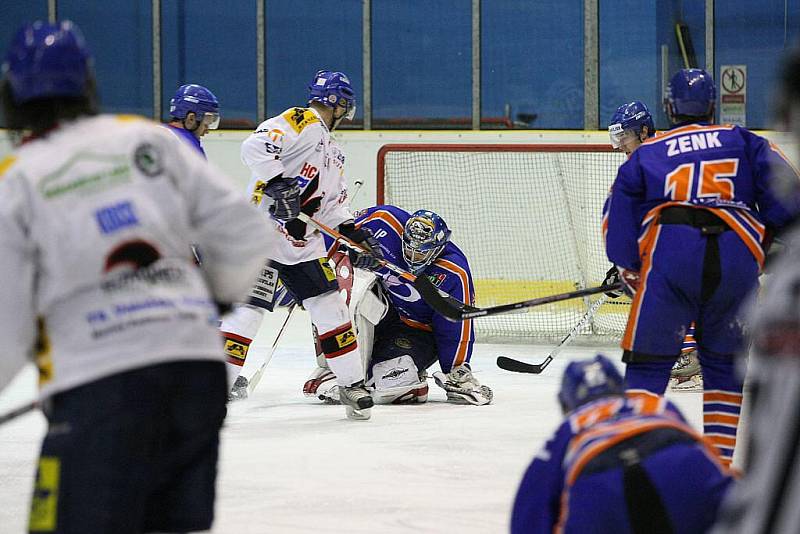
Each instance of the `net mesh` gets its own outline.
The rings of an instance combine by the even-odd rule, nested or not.
[[[383,150],[382,178],[384,201],[412,212],[418,209],[429,209],[441,215],[453,232],[452,239],[466,254],[473,274],[477,306],[484,307],[540,297],[600,285],[610,265],[605,255],[601,232],[602,206],[624,155],[598,145],[512,145],[483,145],[477,146],[437,145],[387,145]],[[587,311],[593,300],[585,298],[531,308],[525,313],[492,316],[475,320],[476,337],[483,341],[558,340],[569,332]],[[612,342],[621,337],[631,302],[624,297],[604,303],[579,334],[582,338]]]

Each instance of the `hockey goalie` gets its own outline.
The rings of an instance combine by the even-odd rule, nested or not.
[[[366,384],[376,404],[413,404],[426,402],[428,397],[427,369],[438,362],[440,370],[433,373],[434,382],[445,390],[448,402],[459,404],[483,405],[492,402],[492,390],[487,386],[481,385],[472,373],[470,366],[474,337],[471,321],[452,323],[434,312],[422,299],[411,284],[400,279],[385,268],[378,268],[373,272],[359,268],[359,256],[338,251],[332,255],[341,291],[345,292],[352,318],[362,349]],[[463,253],[450,239],[450,231],[442,218],[430,211],[420,210],[412,214],[394,206],[383,205],[370,208],[356,214],[356,224],[372,233],[382,249],[387,260],[417,276],[427,276],[439,289],[464,302],[471,303],[474,291],[468,263]],[[318,366],[304,386],[304,394],[333,404],[339,397],[333,374],[327,367],[317,346]]]

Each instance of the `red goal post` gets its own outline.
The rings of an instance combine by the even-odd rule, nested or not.
[[[593,286],[601,283],[610,264],[605,257],[601,231],[602,207],[619,165],[624,162],[624,155],[605,144],[391,144],[382,146],[377,155],[377,202],[396,205],[409,211],[425,208],[440,213],[453,231],[453,241],[466,253],[473,275],[478,306],[490,306]],[[555,340],[565,335],[580,319],[593,301],[585,298],[532,309],[527,313],[477,319],[475,325],[479,339],[487,341],[515,341],[527,338]],[[613,342],[621,337],[629,307],[629,300],[604,303],[581,334],[581,338]]]

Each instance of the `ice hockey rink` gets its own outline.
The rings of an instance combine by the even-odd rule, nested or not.
[[[555,345],[476,344],[472,362],[477,378],[494,389],[494,404],[480,407],[446,404],[444,392],[431,381],[428,404],[415,406],[376,406],[368,423],[347,420],[342,406],[328,406],[302,395],[302,385],[315,364],[308,314],[295,311],[259,386],[250,399],[230,404],[222,439],[214,534],[278,533],[497,533],[507,531],[516,486],[528,464],[562,419],[556,400],[561,373],[569,360],[592,357],[599,350],[619,361],[619,351],[615,346],[570,347],[559,354],[542,375],[508,373],[494,365],[498,354],[539,363]],[[0,533],[24,533],[38,450],[46,426],[43,416],[36,411],[0,427]],[[31,400],[35,393],[35,369],[26,368],[0,396],[0,414]],[[286,314],[283,310],[267,316],[255,341],[248,364],[257,367],[269,349]],[[667,394],[701,430],[701,392]]]

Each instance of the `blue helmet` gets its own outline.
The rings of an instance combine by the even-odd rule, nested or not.
[[[93,59],[80,29],[70,21],[63,21],[53,24],[37,21],[19,29],[12,41],[2,66],[2,77],[9,83],[12,97],[17,105],[36,99],[58,97],[87,97],[92,91],[94,74]]]
[[[450,239],[451,232],[442,218],[434,212],[427,210],[418,210],[405,222],[402,242],[403,256],[409,266],[412,273],[417,274],[435,260]]]
[[[174,118],[184,120],[189,112],[195,113],[198,123],[202,121],[206,123],[209,129],[215,129],[218,127],[220,118],[218,101],[214,94],[208,89],[200,85],[194,84],[188,84],[180,86],[170,101],[170,116]]]
[[[316,101],[330,108],[343,107],[347,110],[343,117],[351,121],[355,114],[356,104],[355,93],[348,78],[344,73],[340,72],[321,70],[317,72],[308,88],[309,92],[309,103]]]
[[[624,391],[622,376],[611,361],[599,353],[593,360],[574,361],[569,364],[564,372],[558,398],[564,412],[569,412],[586,403],[601,397],[613,395],[622,395]]]
[[[625,131],[632,131],[638,137],[640,134],[643,126],[648,126],[648,132],[647,136],[651,137],[655,135],[655,128],[652,116],[645,104],[639,101],[632,101],[617,108],[610,121],[608,128],[609,134],[613,148],[620,148],[622,139]]]
[[[679,70],[669,81],[665,103],[671,105],[671,113],[665,104],[665,110],[668,116],[694,116],[703,117],[712,114],[716,98],[716,88],[711,75],[704,70],[692,68]]]

